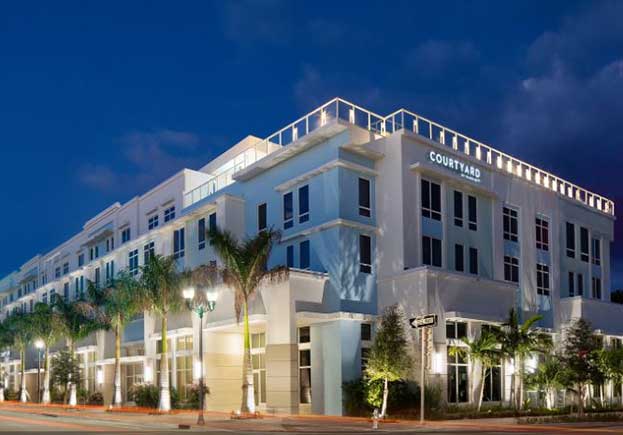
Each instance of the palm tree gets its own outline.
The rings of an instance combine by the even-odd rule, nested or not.
[[[112,405],[119,408],[122,404],[121,383],[121,340],[124,329],[133,318],[142,311],[142,303],[137,290],[139,285],[132,275],[122,270],[108,288],[101,289],[89,281],[88,290],[87,310],[89,308],[89,316],[100,324],[105,330],[113,330],[115,337],[115,360],[114,387]]]
[[[529,374],[526,378],[526,383],[534,387],[539,391],[543,391],[545,398],[546,409],[553,409],[555,404],[556,392],[565,386],[565,369],[558,355],[548,355],[538,365],[534,373]]]
[[[89,310],[88,304],[84,301],[80,300],[72,302],[66,301],[59,295],[56,295],[53,305],[54,311],[58,314],[62,328],[63,334],[67,341],[67,347],[71,355],[72,359],[76,359],[75,349],[76,343],[101,328],[100,322],[88,316]],[[68,384],[70,394],[69,397],[69,406],[77,406],[77,382],[73,381]]]
[[[513,361],[516,366],[511,378],[511,392],[514,396],[515,408],[522,409],[523,405],[525,360],[531,356],[534,352],[544,352],[552,346],[551,338],[548,335],[532,328],[535,324],[542,319],[542,315],[536,315],[521,323],[518,314],[514,308],[510,308],[508,319],[496,333],[498,340],[501,344],[502,355],[507,359]]]
[[[50,391],[50,363],[49,348],[53,345],[62,337],[64,328],[63,321],[61,317],[52,307],[47,304],[39,302],[35,306],[31,316],[30,326],[33,339],[38,339],[42,340],[45,346],[44,367],[44,389],[42,399],[42,404],[48,404],[51,402]]]
[[[449,349],[450,356],[468,355],[471,360],[472,380],[475,379],[476,363],[480,363],[480,379],[478,388],[477,411],[480,411],[482,404],[486,373],[500,361],[500,355],[499,344],[494,334],[488,331],[483,330],[478,338],[471,340],[464,336],[462,340],[465,346],[454,346]]]
[[[0,322],[0,352],[11,347],[13,341],[8,327],[6,321],[4,322]],[[3,366],[0,366],[0,403],[4,402],[5,398],[6,378],[6,374]]]
[[[160,383],[159,410],[165,412],[171,411],[171,398],[169,380],[169,373],[167,333],[168,315],[181,309],[183,305],[181,291],[186,275],[178,271],[176,259],[172,257],[165,257],[158,255],[151,255],[148,261],[142,268],[142,275],[139,283],[141,303],[144,309],[157,313],[161,318],[161,336]]]
[[[6,326],[12,339],[12,344],[18,349],[20,356],[20,369],[21,375],[20,398],[20,402],[27,402],[29,396],[26,387],[25,369],[26,349],[29,344],[32,340],[32,334],[30,326],[30,319],[28,314],[23,313],[20,311],[16,311],[8,317],[5,321]]]
[[[268,270],[267,263],[273,244],[280,239],[280,233],[272,230],[261,232],[254,237],[240,241],[230,232],[214,228],[207,233],[208,239],[223,263],[220,273],[224,284],[232,289],[235,293],[235,310],[237,321],[242,315],[244,344],[243,355],[243,379],[241,413],[251,413],[255,412],[254,388],[250,347],[249,319],[248,305],[250,300],[264,283],[270,281],[276,282],[285,279],[288,272],[287,268],[281,266]]]

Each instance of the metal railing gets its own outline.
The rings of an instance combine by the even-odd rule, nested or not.
[[[391,134],[402,129],[407,130],[470,156],[487,164],[493,168],[534,183],[568,198],[572,199],[610,215],[614,215],[614,202],[604,197],[589,191],[552,174],[495,149],[485,144],[412,112],[402,109],[384,117],[340,98],[335,98],[274,133],[251,148],[252,152],[245,151],[231,160],[233,165],[219,168],[219,172],[214,174],[211,179],[184,195],[184,207],[188,207],[232,183],[234,174],[273,152],[298,140],[331,122],[344,121],[383,136]]]

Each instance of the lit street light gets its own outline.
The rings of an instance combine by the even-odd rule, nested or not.
[[[45,347],[45,343],[40,339],[35,342],[35,346],[37,350],[38,361],[37,382],[37,402],[40,403],[41,401],[40,377],[41,371],[41,350]]]
[[[199,399],[200,403],[200,407],[197,425],[205,425],[204,414],[204,389],[203,358],[203,317],[206,312],[212,312],[215,308],[217,298],[217,294],[215,291],[205,290],[205,298],[196,296],[194,288],[191,287],[183,290],[183,296],[189,309],[197,313],[200,320],[199,347],[200,359]]]

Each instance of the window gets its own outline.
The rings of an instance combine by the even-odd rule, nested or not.
[[[293,224],[293,195],[291,191],[283,196],[283,218],[284,224],[283,222],[284,229],[292,228]]]
[[[372,339],[372,325],[368,323],[362,323],[360,327],[360,339],[363,341],[371,341]]]
[[[172,206],[164,210],[164,221],[165,223],[175,219],[175,206]]]
[[[299,335],[299,344],[302,343],[310,343],[311,340],[310,335],[310,327],[302,327],[298,329]]]
[[[157,214],[148,218],[148,229],[151,230],[157,228],[159,224],[159,217]]]
[[[94,283],[96,287],[100,287],[101,279],[101,274],[100,267],[96,267],[95,270],[95,274]]]
[[[366,235],[360,235],[359,240],[359,254],[360,272],[369,274],[372,270],[371,266],[372,260],[371,255],[371,238]]]
[[[309,186],[305,185],[298,189],[299,201],[299,216],[298,220],[300,224],[301,223],[309,221]]]
[[[56,267],[55,270],[55,278],[60,278],[61,274],[61,267]]]
[[[138,272],[138,250],[136,249],[137,250],[130,251],[128,255],[128,268],[130,272],[132,275],[136,275]]]
[[[80,253],[78,256],[78,267],[80,267],[84,265],[84,253]]]
[[[258,206],[257,214],[258,224],[258,232],[262,231],[267,229],[267,205],[268,204],[264,203]]]
[[[470,195],[468,198],[468,227],[470,230],[477,231],[477,198]]]
[[[42,295],[42,302],[46,304],[48,303],[48,296],[47,292],[44,292]]]
[[[478,274],[478,250],[475,248],[471,247],[469,248],[470,272],[472,274]]]
[[[65,282],[63,286],[63,298],[65,302],[69,301],[69,282]]]
[[[573,272],[568,272],[568,295],[572,298],[575,294],[575,277]]]
[[[459,244],[455,244],[455,270],[459,272],[463,272],[464,270],[464,250],[463,245]]]
[[[601,247],[600,240],[598,239],[592,239],[592,263],[598,266],[601,265]]]
[[[363,178],[358,178],[358,198],[359,214],[360,216],[369,217],[371,216],[371,199],[370,184],[370,180]]]
[[[592,298],[597,299],[601,299],[601,279],[597,277],[592,277]]]
[[[251,335],[251,353],[253,373],[254,383],[254,397],[256,405],[266,402],[266,392],[267,388],[266,377],[265,346],[265,333],[256,333]]]
[[[299,248],[299,261],[301,269],[309,269],[310,265],[310,242],[307,240],[300,243]]]
[[[173,256],[176,259],[183,258],[185,254],[184,228],[182,228],[174,231]]]
[[[536,269],[537,267],[537,294],[545,296],[550,296],[549,270],[549,266],[544,264],[537,264]]]
[[[299,383],[300,403],[305,404],[310,404],[312,397],[311,370],[310,327],[299,328]]]
[[[426,236],[422,236],[422,242],[423,264],[427,265],[431,265],[437,267],[441,267],[442,263],[441,240],[433,238]]]
[[[111,261],[106,263],[106,267],[105,271],[106,275],[106,285],[107,285],[111,284],[114,278],[114,260]]]
[[[545,251],[549,251],[549,226],[548,228],[549,223],[546,219],[539,217],[535,217],[536,235],[536,248]]]
[[[575,225],[566,221],[566,251],[567,257],[575,258]]]
[[[145,245],[143,250],[144,254],[144,265],[148,264],[149,260],[155,253],[155,245],[153,241],[151,241]]]
[[[518,241],[518,214],[517,210],[507,207],[503,207],[503,235],[505,240],[516,242]]]
[[[189,396],[193,384],[192,367],[192,355],[176,355],[176,372],[177,390],[181,400],[186,400]]]
[[[290,268],[295,266],[294,265],[294,245],[291,245],[286,247],[286,266]]]
[[[467,337],[467,322],[462,322],[446,321],[446,339],[461,339]]]
[[[79,281],[79,277],[75,277],[74,282],[74,299],[77,300],[80,298],[80,290]]]
[[[69,263],[67,262],[63,264],[63,275],[65,275],[69,273]]]
[[[468,366],[466,357],[461,354],[452,357],[448,352],[447,359],[448,362],[447,369],[448,376],[447,381],[447,397],[449,403],[464,403],[468,401]]]
[[[584,284],[583,275],[579,273],[577,275],[577,291],[579,296],[582,296],[583,294]]]
[[[441,219],[441,192],[440,185],[423,179],[421,181],[421,188],[422,216],[425,217],[440,221]]]
[[[123,229],[121,234],[122,240],[122,244],[127,242],[129,241],[131,237],[130,229],[129,227],[124,229]]]
[[[145,365],[141,362],[139,363],[134,363],[124,364],[125,370],[125,376],[126,384],[125,382],[126,392],[126,401],[132,401],[132,386],[143,383],[143,365]]]
[[[211,213],[208,217],[208,230],[211,232],[216,230],[217,228],[217,216],[215,212],[213,213]]]
[[[519,259],[515,257],[509,256],[504,256],[504,277],[505,281],[513,282],[518,283],[519,281]]]
[[[490,402],[492,401],[497,402],[501,401],[501,390],[502,382],[501,369],[501,365],[498,360],[497,364],[492,367],[486,369],[485,376],[485,380],[483,394],[483,401]]]
[[[202,218],[198,220],[198,250],[202,250],[205,248],[206,244],[206,233],[205,218]]]
[[[589,260],[589,236],[588,229],[581,226],[580,231],[580,245],[581,255],[580,257],[581,261],[586,262],[590,261]]]
[[[463,194],[458,191],[454,191],[454,225],[459,227],[463,227]]]

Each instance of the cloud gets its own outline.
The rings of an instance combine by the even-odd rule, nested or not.
[[[195,133],[166,129],[153,131],[133,131],[123,135],[114,142],[121,147],[121,161],[114,165],[96,164],[88,163],[82,166],[77,173],[79,181],[94,190],[104,193],[128,193],[128,187],[131,186],[130,190],[136,194],[152,187],[182,169],[198,167],[207,160],[208,156],[198,151],[199,139]]]
[[[225,37],[231,41],[240,44],[268,43],[279,44],[289,41],[295,20],[290,19],[292,2],[281,0],[265,0],[261,1],[255,0],[234,0],[220,3],[221,21]]]
[[[473,43],[465,41],[429,40],[422,43],[416,47],[407,54],[406,61],[407,68],[413,70],[418,74],[427,77],[437,77],[440,73],[449,72],[458,67],[464,68],[470,65],[475,65],[480,59],[480,53]]]

